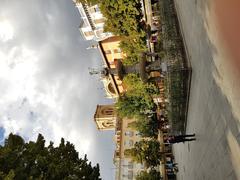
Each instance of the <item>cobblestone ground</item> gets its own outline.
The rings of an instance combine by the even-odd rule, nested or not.
[[[189,104],[187,128],[187,133],[196,133],[197,142],[183,143],[174,145],[174,151],[176,160],[179,164],[179,168],[178,179],[183,180],[202,180],[206,179],[213,180],[223,180],[240,179],[240,122],[238,117],[240,106],[236,103],[240,102],[240,90],[238,82],[232,78],[227,74],[233,74],[225,63],[227,59],[222,52],[224,51],[217,40],[217,29],[208,17],[212,14],[209,0],[175,0],[175,2],[191,64],[193,69]],[[239,92],[235,96],[231,95],[235,92]]]

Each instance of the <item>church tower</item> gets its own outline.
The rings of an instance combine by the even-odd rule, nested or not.
[[[114,106],[115,105],[97,105],[96,111],[94,115],[94,120],[96,124],[98,129],[101,130],[115,130],[117,118],[116,110]]]

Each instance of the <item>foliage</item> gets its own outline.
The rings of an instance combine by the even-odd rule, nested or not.
[[[142,29],[143,29],[143,25],[141,22],[142,17],[141,2],[140,0],[127,0],[129,1],[123,0],[117,0],[119,1],[111,0],[104,0],[99,3],[100,7],[102,13],[106,19],[105,24],[105,31],[114,33],[115,35],[132,36],[138,36]]]
[[[152,169],[148,172],[146,171],[142,171],[136,176],[136,180],[161,180],[162,178],[162,177],[159,171],[157,171]]]
[[[122,40],[120,44],[120,47],[127,56],[123,62],[126,64],[134,64],[139,61],[139,53],[146,50],[146,35],[145,31],[146,27],[145,22],[142,21],[142,17],[141,0],[117,0],[119,1],[111,0],[104,0],[99,3],[100,7],[102,13],[106,19],[104,26],[104,30],[107,32],[111,32],[115,35],[118,35],[122,37]]]
[[[158,134],[158,121],[156,115],[157,114],[155,114],[150,117],[146,117],[138,118],[138,120],[133,122],[129,124],[130,127],[138,131],[142,137],[150,137],[157,138]]]
[[[99,0],[76,0],[76,3],[87,3],[89,5],[94,5],[99,3],[101,1]]]
[[[131,118],[135,117],[142,116],[146,110],[155,108],[154,107],[154,101],[153,103],[152,99],[146,99],[145,97],[134,95],[125,94],[125,95],[120,96],[116,104],[115,105],[119,116],[122,117],[126,117]]]
[[[104,27],[104,32],[110,32],[114,34],[122,37],[122,42],[120,43],[120,47],[125,54],[127,55],[123,62],[126,64],[130,65],[134,64],[139,61],[139,56],[140,52],[147,50],[146,45],[146,27],[145,23],[142,19],[143,15],[142,16],[141,0],[117,0],[119,1],[113,0],[103,0],[105,1],[97,0],[77,0],[77,2],[86,3],[90,5],[94,4],[98,4],[100,8],[101,12],[105,18]]]
[[[99,165],[92,166],[85,155],[84,159],[79,158],[76,150],[75,149],[74,145],[69,142],[65,142],[62,137],[61,142],[58,147],[54,147],[52,141],[49,146],[45,147],[45,141],[43,136],[39,134],[36,142],[25,143],[21,137],[17,135],[10,134],[8,138],[6,139],[3,147],[0,147],[0,179],[15,179],[19,180],[32,179],[51,179],[55,180],[66,179],[79,179],[100,180]]]
[[[135,74],[129,74],[124,78],[123,82],[126,87],[127,91],[127,92],[120,97],[119,98],[116,104],[116,108],[120,117],[127,117],[131,118],[134,117],[145,116],[145,112],[148,110],[152,110],[156,107],[153,101],[152,96],[158,94],[159,92],[156,86],[150,83],[148,83],[144,84],[139,77]]]
[[[145,34],[144,32],[141,37],[141,35],[138,37],[132,38],[134,37],[123,37],[121,41],[119,46],[124,53],[128,55],[126,56],[128,57],[124,58],[123,63],[126,65],[131,65],[135,64],[139,61],[140,57],[140,53],[146,51],[147,51],[146,43],[146,39]]]
[[[143,96],[147,95],[150,96],[157,95],[159,94],[159,90],[154,84],[150,83],[143,83],[141,79],[135,74],[129,74],[123,78],[123,83],[126,87],[128,93],[131,94],[137,94]]]
[[[156,140],[146,140],[144,139],[140,141],[135,143],[134,147],[130,149],[126,149],[124,152],[125,155],[131,157],[133,161],[147,165],[145,166],[148,167],[153,167],[159,165],[161,157],[160,147],[160,143]]]

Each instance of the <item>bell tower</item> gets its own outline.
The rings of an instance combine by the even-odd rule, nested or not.
[[[96,124],[98,129],[101,130],[115,130],[117,118],[116,110],[114,106],[115,105],[97,105],[96,111],[94,115],[94,120]]]

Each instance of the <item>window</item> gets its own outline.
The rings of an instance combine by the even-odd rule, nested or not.
[[[97,5],[94,9],[95,12],[100,12],[100,10],[98,6]]]
[[[105,50],[105,54],[111,54],[111,50]]]
[[[133,171],[128,171],[128,179],[131,180],[133,179]]]
[[[110,128],[114,127],[114,125],[112,121],[106,121],[108,122],[104,122],[103,121],[102,126],[106,128]]]
[[[96,36],[98,37],[102,37],[104,34],[103,29],[98,29],[96,32]]]
[[[128,162],[128,169],[133,169],[133,162]]]
[[[86,37],[94,35],[93,31],[87,31],[89,32],[84,32],[84,34]]]
[[[125,140],[124,143],[125,146],[128,147],[129,147],[133,146],[133,142],[134,144],[133,140]]]
[[[96,24],[104,23],[105,19],[103,18],[99,18],[101,19],[95,19],[94,22]]]
[[[105,108],[103,109],[102,109],[101,113],[104,115],[113,115],[114,111],[113,108]]]
[[[133,178],[133,171],[129,171],[127,172],[129,173],[125,174],[122,175],[123,179],[128,178],[126,179],[132,180]]]
[[[116,49],[114,49],[114,53],[121,53],[122,52],[120,48]]]
[[[125,136],[130,136],[131,137],[135,134],[131,131],[126,131],[125,134]]]
[[[90,12],[90,14],[97,12],[99,12],[100,11],[98,7],[91,7],[89,9],[88,7],[88,11]]]

